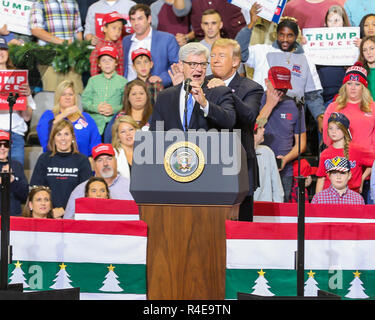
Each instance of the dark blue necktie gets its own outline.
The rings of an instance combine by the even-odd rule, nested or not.
[[[191,117],[194,105],[193,103],[193,99],[192,94],[189,94],[189,96],[187,102],[187,125],[186,127],[188,127],[190,122]],[[183,126],[185,130],[185,118],[185,116],[183,122],[184,126]]]

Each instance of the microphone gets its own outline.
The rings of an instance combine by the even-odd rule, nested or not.
[[[189,78],[187,78],[184,83],[184,90],[186,91],[187,95],[189,94],[192,88],[190,84],[192,80]]]
[[[187,121],[187,104],[189,95],[192,88],[190,84],[191,80],[190,78],[187,78],[184,83],[185,97],[184,115],[184,121],[185,126],[184,128],[186,132],[188,130]]]

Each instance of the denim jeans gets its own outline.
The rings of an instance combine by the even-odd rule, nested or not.
[[[19,161],[23,166],[24,162],[24,145],[25,143],[24,136],[13,132],[11,137],[12,141],[11,148],[11,159],[14,160]]]
[[[281,180],[284,191],[284,203],[285,203],[289,202],[290,194],[292,189],[293,181],[293,176],[285,176],[281,175]]]

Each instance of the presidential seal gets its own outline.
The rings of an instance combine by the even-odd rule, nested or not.
[[[196,179],[200,176],[203,171],[205,162],[204,155],[200,148],[196,144],[186,141],[182,141],[173,144],[169,146],[165,153],[164,160],[164,166],[165,170],[169,177],[176,181],[181,182],[190,182]]]

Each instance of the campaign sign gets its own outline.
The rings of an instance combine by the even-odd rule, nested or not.
[[[261,10],[258,15],[260,17],[272,22],[278,24],[283,12],[284,8],[286,4],[287,0],[228,0],[228,2],[241,8],[247,22],[250,20],[250,16],[249,12],[253,4],[256,2],[262,6]]]
[[[96,13],[95,16],[95,34],[98,38],[102,39],[106,38],[105,37],[103,30],[103,19],[105,15],[106,14],[100,13]],[[122,15],[123,17],[127,22],[127,23],[128,24],[124,25],[124,29],[122,34],[122,38],[123,37],[134,32],[132,27],[131,26],[129,21],[129,17],[125,15]]]
[[[302,30],[303,35],[307,41],[303,46],[305,53],[311,60],[314,64],[330,66],[342,66],[353,65],[358,60],[359,50],[354,41],[360,37],[360,27],[331,27],[329,28],[307,28]]]
[[[5,110],[9,109],[9,105],[7,100],[10,93],[19,93],[21,84],[27,84],[28,74],[28,70],[4,70],[0,72],[0,110]],[[21,95],[17,100],[14,106],[14,110],[26,110],[27,102],[27,97]]]
[[[15,32],[28,35],[31,35],[31,31],[29,27],[29,19],[32,6],[33,2],[29,1],[19,0],[9,0],[5,1],[0,1],[0,14],[1,18],[0,27],[6,24],[9,31]]]

